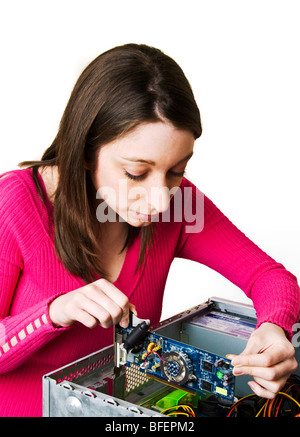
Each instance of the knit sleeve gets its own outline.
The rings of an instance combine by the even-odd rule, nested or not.
[[[11,315],[11,307],[13,302],[15,291],[22,274],[23,266],[23,261],[22,252],[19,246],[18,235],[15,231],[16,219],[16,211],[20,205],[18,197],[14,188],[15,182],[9,177],[4,181],[0,180],[0,373],[4,373],[12,370],[24,362],[27,358],[60,333],[63,329],[55,329],[49,318],[48,311],[48,304],[55,296],[50,299],[46,299],[31,307],[26,308],[22,313]]]
[[[0,374],[8,372],[18,367],[32,355],[63,331],[70,328],[54,328],[49,318],[48,311],[48,304],[52,301],[49,299],[29,308],[22,313],[16,316],[8,316],[0,319]]]
[[[299,320],[300,312],[300,293],[297,280],[293,274],[286,270],[284,266],[273,259],[269,256],[248,238],[205,196],[191,184],[193,192],[193,202],[197,198],[202,201],[204,208],[199,210],[203,214],[202,227],[191,228],[188,233],[183,230],[181,239],[176,256],[193,260],[201,263],[218,272],[245,292],[252,301],[257,314],[257,327],[266,322],[271,322],[283,328],[291,339],[293,324]]]

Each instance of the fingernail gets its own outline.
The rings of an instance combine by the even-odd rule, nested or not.
[[[137,316],[137,311],[134,305],[131,305],[130,308],[131,312],[136,316]]]
[[[239,375],[243,373],[243,372],[242,368],[235,367],[233,370],[233,374],[235,375]]]
[[[252,391],[253,390],[254,392],[255,383],[253,381],[249,381],[251,382],[248,382],[248,384]]]
[[[227,359],[232,360],[233,359],[235,355],[231,354],[227,354],[226,357]]]
[[[119,322],[119,325],[124,328],[128,327],[128,321],[122,320],[123,321]]]
[[[232,366],[237,366],[241,364],[241,362],[238,358],[234,358],[231,362]]]

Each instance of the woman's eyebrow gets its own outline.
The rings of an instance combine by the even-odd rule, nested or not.
[[[135,162],[144,163],[154,166],[157,164],[155,162],[151,160],[147,160],[136,157],[120,157],[123,159],[127,161]],[[193,155],[193,152],[192,152],[189,154],[178,162],[178,163],[173,166],[174,167],[185,161],[190,159]]]
[[[155,162],[150,160],[147,160],[135,157],[120,157],[123,159],[127,161],[143,163],[146,163],[154,166],[155,164]]]

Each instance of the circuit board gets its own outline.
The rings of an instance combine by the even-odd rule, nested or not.
[[[155,333],[149,332],[143,341],[138,350],[131,350],[127,355],[127,365],[136,364],[141,372],[145,373],[149,376],[190,392],[206,392],[232,401],[234,397],[234,378],[230,361],[220,356],[160,335]],[[129,329],[125,330],[129,333]]]

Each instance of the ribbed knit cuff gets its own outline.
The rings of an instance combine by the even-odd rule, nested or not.
[[[280,277],[275,270],[257,279],[251,291],[251,296],[257,315],[257,327],[259,327],[262,323],[267,322],[273,323],[281,327],[287,334],[288,339],[291,340],[293,333],[292,326],[299,321],[300,315],[300,290],[295,277],[287,271],[281,271]]]

